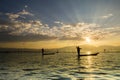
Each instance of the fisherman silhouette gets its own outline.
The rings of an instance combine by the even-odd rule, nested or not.
[[[106,49],[104,49],[104,52],[106,52]]]
[[[78,56],[80,56],[80,49],[83,49],[78,46],[76,47],[77,49]]]
[[[42,50],[42,55],[44,55],[44,49],[42,47],[41,52]]]

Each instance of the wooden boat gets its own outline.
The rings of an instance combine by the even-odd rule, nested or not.
[[[78,56],[96,56],[100,53],[98,51],[97,53],[91,54],[82,54]]]
[[[56,53],[45,53],[42,55],[54,55]]]

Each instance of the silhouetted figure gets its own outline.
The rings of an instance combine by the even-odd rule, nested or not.
[[[42,55],[44,55],[44,49],[42,47],[41,52],[42,50]]]
[[[104,49],[104,52],[106,52],[106,49]]]
[[[80,56],[80,49],[83,49],[78,46],[76,47],[77,49],[78,56]]]

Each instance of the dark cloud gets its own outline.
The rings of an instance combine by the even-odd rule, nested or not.
[[[8,20],[1,19],[0,17],[0,25],[13,25],[14,23],[7,19]]]
[[[0,33],[0,42],[16,42],[29,41],[33,42],[34,41],[47,40],[57,39],[55,38],[57,37],[50,37],[46,35],[35,35],[31,34],[23,36],[21,35],[17,36],[8,34],[11,32],[7,31],[3,31],[1,32]]]
[[[64,36],[58,39],[61,40],[82,40],[80,41],[84,40],[81,36],[77,37],[71,37],[67,36],[69,37]]]

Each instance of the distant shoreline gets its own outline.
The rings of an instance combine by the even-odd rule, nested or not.
[[[14,48],[0,48],[0,53],[21,53],[19,52],[27,53],[25,52],[34,53],[32,52],[37,53],[39,52],[40,54],[41,50],[42,49],[30,49],[18,48],[20,49]]]
[[[41,49],[36,49],[22,48],[0,48],[0,53],[41,53]],[[74,47],[71,48],[67,47],[69,48],[64,47],[66,48],[62,48],[50,49],[45,49],[45,52],[57,52],[58,51],[62,53],[75,53],[76,52],[76,48]],[[108,50],[104,52],[103,49],[89,49],[87,50],[87,48],[83,48],[81,52],[83,53],[87,51],[95,52],[98,51],[96,52],[105,53],[120,53],[120,50],[118,49],[111,49],[113,50],[107,49]]]

